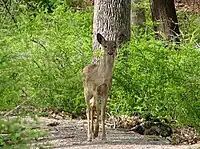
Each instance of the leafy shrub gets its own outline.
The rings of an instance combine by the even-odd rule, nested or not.
[[[120,52],[121,54],[118,59],[114,73],[114,77],[110,103],[109,110],[116,114],[121,114],[125,113],[130,114],[138,113],[143,114],[150,114],[157,117],[164,117],[170,119],[176,119],[183,123],[190,125],[199,125],[199,118],[200,114],[199,110],[200,88],[200,79],[198,73],[200,70],[200,53],[187,45],[180,47],[180,51],[176,51],[170,47],[166,48],[162,42],[154,40],[152,37],[149,37],[150,40],[146,41],[144,37],[131,40],[131,41],[127,47],[123,48]],[[123,53],[127,53],[125,57]]]
[[[72,13],[71,11],[64,11],[65,8],[60,6],[50,15],[42,12],[35,17],[31,17],[27,14],[18,16],[21,21],[18,23],[19,31],[14,28],[7,30],[2,41],[1,40],[0,63],[0,79],[2,84],[0,87],[1,100],[0,105],[1,109],[7,109],[12,108],[24,100],[22,90],[25,90],[29,96],[36,94],[29,104],[37,106],[48,107],[56,107],[65,110],[74,115],[80,113],[84,106],[82,82],[81,79],[81,74],[83,66],[88,62],[91,55],[91,43],[91,12]]]
[[[27,142],[33,139],[36,139],[40,137],[45,135],[43,132],[39,132],[39,130],[28,128],[28,126],[25,126],[25,120],[24,123],[21,119],[17,118],[11,118],[13,119],[5,120],[0,120],[0,147],[9,148],[12,146],[13,146],[16,148],[27,148]],[[29,123],[30,125],[30,122]]]
[[[194,44],[199,44],[200,40],[200,28],[196,26],[199,26],[199,20],[200,14],[195,14],[191,12],[178,12],[178,19],[182,21],[179,21],[180,31],[181,31],[182,43],[192,44],[196,45]]]
[[[67,8],[80,9],[85,9],[92,4],[87,0],[24,0],[19,2],[19,5],[24,5],[26,7],[27,5],[27,9],[30,10],[34,11],[38,10],[36,11],[43,9],[41,10],[45,10],[49,13],[55,12],[53,11],[56,9],[61,5],[65,7],[65,8],[69,7]]]

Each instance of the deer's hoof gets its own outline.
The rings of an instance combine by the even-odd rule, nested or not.
[[[87,139],[88,142],[91,142],[92,140],[92,135],[89,135]]]
[[[90,142],[92,141],[92,138],[88,138],[87,141]]]
[[[106,141],[107,140],[106,136],[102,136],[101,139],[101,140]]]
[[[94,134],[94,138],[97,138],[98,136],[98,131],[95,131]]]
[[[97,138],[98,137],[98,133],[95,133],[94,136],[94,138]]]

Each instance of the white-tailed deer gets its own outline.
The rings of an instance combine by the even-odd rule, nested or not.
[[[109,91],[111,87],[112,81],[112,73],[114,62],[114,60],[117,54],[117,50],[118,42],[116,41],[107,41],[102,35],[98,33],[97,35],[97,39],[100,44],[101,44],[102,48],[103,54],[97,62],[98,63],[87,65],[83,70],[83,80],[84,92],[85,100],[87,105],[86,116],[87,114],[88,127],[87,138],[88,136],[88,141],[90,141],[98,136],[99,128],[99,116],[101,111],[102,136],[102,140],[106,140],[105,125],[105,110]],[[96,119],[95,128],[94,127],[94,114],[95,110],[97,115]],[[123,35],[121,35],[118,41],[120,41]]]

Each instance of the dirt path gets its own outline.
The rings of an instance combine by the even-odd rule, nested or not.
[[[148,136],[143,136],[133,132],[133,131],[122,130],[118,130],[109,128],[107,128],[107,141],[105,142],[102,141],[98,138],[94,140],[91,142],[87,142],[86,139],[86,130],[87,122],[84,120],[60,120],[52,119],[44,117],[42,117],[38,119],[39,123],[39,125],[37,124],[37,128],[39,126],[39,128],[44,131],[49,132],[49,136],[39,139],[31,144],[31,148],[34,149],[44,148],[63,149],[91,149],[89,148],[98,149],[133,149],[131,148],[138,149],[193,149],[200,149],[200,144],[176,146],[170,145],[168,140],[163,138]],[[28,119],[31,121],[31,118]]]

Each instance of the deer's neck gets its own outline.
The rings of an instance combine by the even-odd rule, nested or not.
[[[112,55],[104,54],[100,61],[99,65],[99,69],[98,70],[101,75],[102,76],[110,78],[112,77],[112,73],[114,62],[114,55]]]

